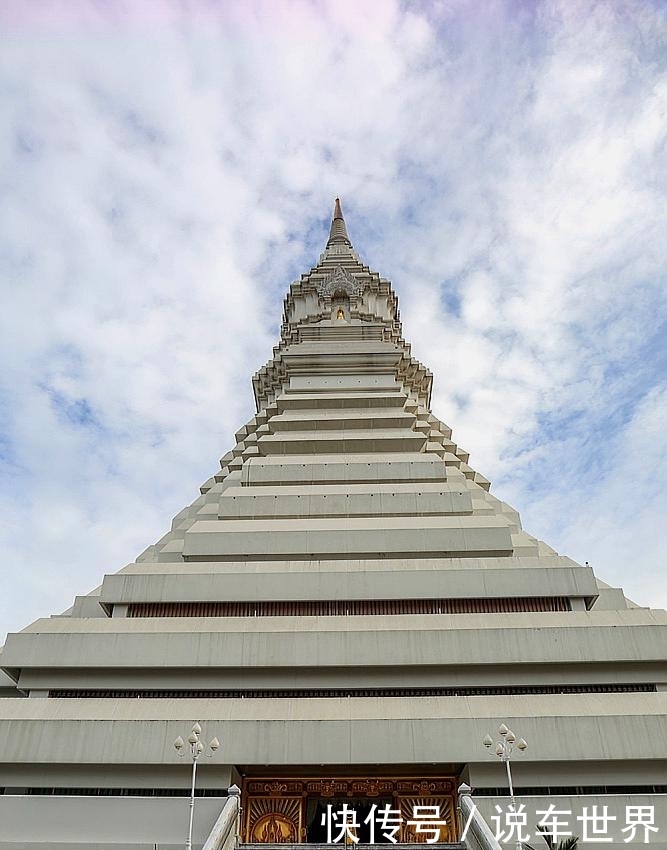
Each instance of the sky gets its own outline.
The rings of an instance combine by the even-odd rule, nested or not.
[[[667,514],[666,257],[667,10],[652,0],[519,0],[188,2],[25,2],[4,0],[0,19],[0,636],[64,609],[161,537],[234,443],[234,432],[255,413],[250,376],[272,356],[288,284],[315,264],[326,241],[334,197],[340,194],[352,243],[368,265],[393,282],[411,351],[434,373],[432,408],[499,497],[519,510],[525,530],[581,563],[641,605],[667,608]]]

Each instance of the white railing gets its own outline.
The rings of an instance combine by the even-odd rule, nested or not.
[[[478,810],[472,799],[471,794],[472,789],[464,783],[458,788],[462,828],[463,828],[462,839],[468,850],[501,850],[501,847],[493,832],[484,818]]]
[[[240,806],[240,789],[235,784],[228,789],[228,797],[217,820],[203,846],[202,850],[233,850],[237,846]]]

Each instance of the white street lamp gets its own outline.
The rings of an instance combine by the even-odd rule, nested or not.
[[[496,742],[494,752],[506,766],[510,795],[510,803],[512,811],[516,811],[516,804],[511,773],[510,762],[514,749],[524,751],[527,747],[527,742],[522,738],[517,739],[514,733],[503,723],[498,729],[501,739]],[[490,735],[486,735],[482,742],[485,747],[490,749],[494,744],[494,740]]]
[[[498,729],[501,739],[495,742],[495,747],[494,752],[506,766],[510,796],[510,809],[513,813],[517,811],[512,779],[510,764],[511,758],[515,748],[523,752],[527,747],[527,742],[522,738],[517,739],[512,730],[503,723]],[[489,750],[494,744],[494,740],[490,735],[486,735],[481,743]],[[517,835],[516,850],[522,850],[522,844],[520,840],[521,828],[519,825],[519,831]]]
[[[185,846],[185,850],[192,850],[192,838],[193,822],[195,799],[195,790],[197,762],[199,758],[205,750],[204,744],[200,741],[200,737],[202,730],[201,725],[197,722],[193,725],[192,730],[187,739],[188,748],[186,750],[186,744],[182,737],[178,736],[175,740],[173,745],[179,757],[184,757],[189,750],[192,761],[192,776],[190,802],[189,823],[187,842]],[[210,742],[208,746],[212,752],[207,756],[211,757],[220,746],[219,738],[215,737]]]

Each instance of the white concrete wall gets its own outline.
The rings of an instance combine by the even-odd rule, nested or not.
[[[74,797],[5,795],[0,797],[0,850],[16,850],[24,844],[35,845],[50,850],[81,847],[89,850],[90,844],[112,844],[151,848],[157,843],[159,850],[182,850],[187,837],[189,810],[189,797],[166,798],[136,797]],[[203,845],[224,805],[226,798],[201,798],[196,800],[193,839],[195,847]]]

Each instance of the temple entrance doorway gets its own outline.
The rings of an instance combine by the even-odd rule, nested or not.
[[[398,843],[427,843],[437,830],[437,843],[456,843],[459,833],[455,802],[456,777],[389,776],[355,777],[335,776],[303,777],[264,777],[246,776],[243,781],[242,796],[243,815],[242,841],[249,844],[307,843],[350,845],[393,843],[390,836]],[[345,829],[344,816],[350,826]]]

